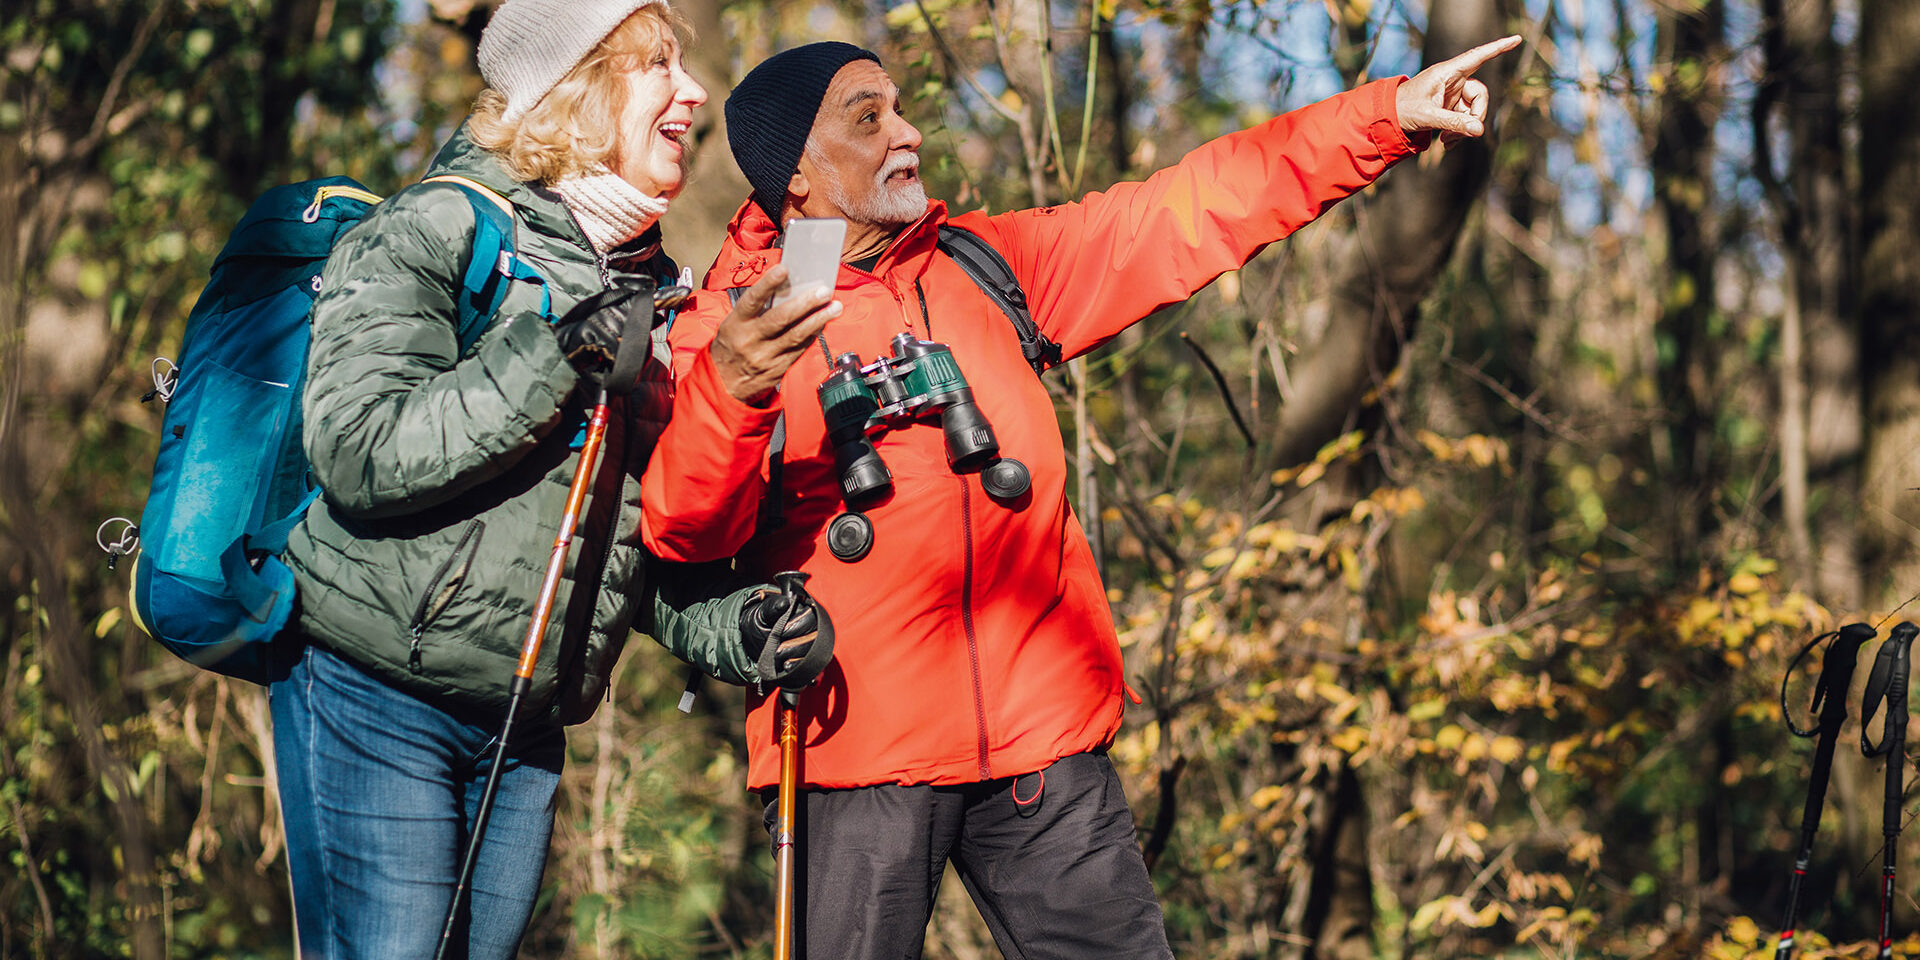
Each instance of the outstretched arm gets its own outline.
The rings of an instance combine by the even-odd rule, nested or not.
[[[1084,353],[1155,310],[1179,302],[1374,181],[1393,164],[1425,147],[1435,133],[1449,139],[1483,134],[1488,100],[1485,86],[1470,76],[1482,63],[1518,45],[1515,37],[1482,46],[1408,78],[1376,81],[1208,143],[1144,181],[1123,183],[1071,203],[992,216],[968,213],[954,222],[981,235],[1005,256],[1025,290],[1037,324],[1069,357]]]

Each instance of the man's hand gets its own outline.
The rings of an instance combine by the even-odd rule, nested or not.
[[[788,299],[776,308],[768,305],[788,276],[785,266],[776,264],[756,283],[750,287],[719,326],[710,347],[711,357],[730,396],[752,405],[763,406],[778,387],[785,374],[828,322],[842,312],[841,304],[831,300],[831,291],[813,291]]]
[[[1484,134],[1488,107],[1489,90],[1484,83],[1471,77],[1476,70],[1495,57],[1519,47],[1523,39],[1516,35],[1479,46],[1421,71],[1398,88],[1396,105],[1401,129],[1411,137],[1430,132],[1438,133],[1443,144]]]

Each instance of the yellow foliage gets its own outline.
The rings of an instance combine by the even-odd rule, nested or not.
[[[1494,740],[1490,746],[1490,754],[1496,760],[1502,763],[1513,763],[1521,757],[1524,749],[1524,744],[1519,739],[1509,736],[1500,736]]]
[[[1355,453],[1360,447],[1363,437],[1363,431],[1354,430],[1324,445],[1316,454],[1314,462],[1324,465]]]
[[[1590,870],[1598,870],[1600,857],[1605,843],[1598,835],[1576,830],[1568,847],[1568,859],[1573,862],[1585,864]]]
[[[1294,480],[1297,487],[1304,489],[1320,479],[1325,474],[1326,466],[1324,462],[1317,461],[1301,468]]]
[[[1436,922],[1458,897],[1445,896],[1424,904],[1416,910],[1408,925],[1409,933],[1422,934],[1433,928]]]
[[[1406,710],[1405,715],[1409,721],[1418,722],[1439,718],[1446,711],[1446,702],[1444,698],[1435,697],[1414,703]]]
[[[1482,735],[1475,733],[1467,736],[1460,745],[1459,756],[1461,760],[1469,763],[1480,760],[1488,754],[1488,741]]]
[[[1360,563],[1356,552],[1350,547],[1343,547],[1339,552],[1339,563],[1344,585],[1352,592],[1359,593],[1363,587]]]
[[[1541,909],[1536,915],[1534,920],[1525,926],[1516,934],[1515,939],[1517,943],[1524,943],[1532,939],[1547,925],[1566,916],[1566,912],[1564,908],[1553,906]]]
[[[1367,744],[1370,734],[1366,728],[1355,726],[1348,726],[1333,735],[1328,742],[1337,749],[1348,754],[1356,754]]]

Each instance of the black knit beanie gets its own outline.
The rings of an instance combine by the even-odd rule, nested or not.
[[[791,178],[797,167],[826,90],[835,74],[848,63],[864,59],[880,64],[877,54],[845,42],[829,41],[809,44],[778,53],[759,64],[733,89],[724,106],[730,148],[736,162],[753,188],[753,199],[778,225]]]

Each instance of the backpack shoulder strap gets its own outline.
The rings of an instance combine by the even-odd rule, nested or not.
[[[536,283],[541,287],[543,318],[552,321],[550,293],[540,275],[515,255],[513,205],[507,198],[477,181],[454,175],[440,175],[421,181],[425,183],[443,182],[462,187],[475,213],[475,236],[462,282],[462,294],[458,299],[457,335],[461,356],[467,354],[488,327],[506,295],[509,282],[518,280]]]
[[[1062,360],[1062,349],[1038,330],[1021,287],[1003,256],[978,235],[946,222],[939,227],[937,247],[955,261],[975,283],[1007,316],[1012,323],[1020,340],[1023,356],[1038,375]]]

